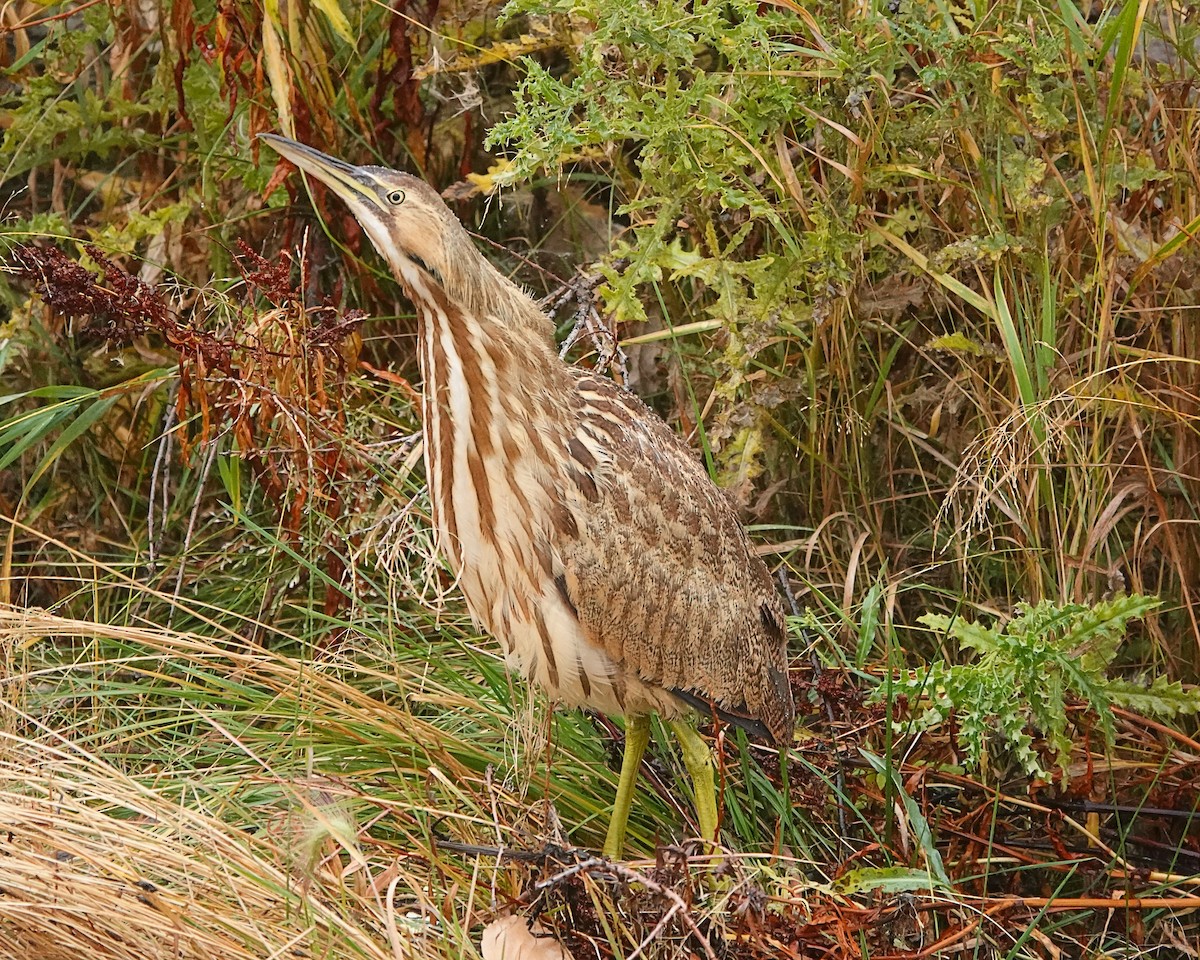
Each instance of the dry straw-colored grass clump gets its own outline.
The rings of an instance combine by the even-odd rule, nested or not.
[[[0,958],[7,960],[74,958],[239,960],[243,958],[349,956],[368,958],[428,955],[422,944],[430,925],[414,922],[406,906],[422,884],[391,860],[357,850],[358,827],[348,818],[341,786],[272,769],[266,758],[245,767],[240,779],[272,788],[255,822],[233,793],[223,795],[181,756],[177,768],[111,762],[101,753],[128,753],[137,731],[114,731],[99,741],[87,740],[84,722],[68,724],[46,712],[45,700],[29,694],[30,684],[48,685],[52,671],[7,670],[0,705]],[[9,607],[0,611],[0,645],[11,664],[14,653],[35,643],[115,633],[158,653],[143,663],[126,665],[130,675],[165,673],[170,655],[195,664],[220,652],[205,638],[158,628],[107,626]],[[240,682],[284,689],[312,681],[336,699],[338,684],[286,657],[232,647],[224,651],[223,670],[240,674]],[[254,748],[236,741],[231,748],[252,758]],[[40,708],[24,711],[16,704],[37,699]],[[190,716],[193,709],[180,700],[179,716]],[[356,704],[345,703],[346,714],[354,718]],[[76,672],[86,673],[90,665],[81,661]]]
[[[300,886],[281,864],[282,850],[193,808],[173,802],[125,776],[102,760],[61,741],[57,744],[6,734],[0,744],[0,821],[6,828],[0,851],[0,956],[52,959],[81,957],[144,960],[163,957],[203,960],[322,955],[322,943],[353,943],[363,957],[404,956],[385,948],[385,940],[350,916],[345,904],[327,903],[317,890]]]
[[[759,857],[690,858],[687,846],[666,848],[652,865],[611,864],[565,842],[554,808],[509,790],[502,772],[441,726],[414,714],[431,706],[451,717],[472,706],[428,675],[419,680],[396,667],[402,702],[385,704],[317,666],[225,633],[220,641],[164,627],[105,623],[0,605],[0,647],[9,665],[0,688],[0,960],[99,958],[103,960],[240,960],[244,958],[473,957],[485,924],[509,914],[542,921],[578,955],[667,957],[685,949],[713,958],[719,943],[743,942],[756,958],[778,929],[794,931],[799,900],[767,920],[765,888],[780,893],[796,863],[791,856],[774,863]],[[86,688],[93,674],[117,677],[129,707],[124,723]],[[276,730],[276,738],[238,726],[233,702],[240,690],[258,727]],[[176,727],[191,731],[161,763],[152,758],[157,740]],[[34,663],[38,651],[72,649],[81,651],[70,667]],[[90,643],[125,644],[132,653],[105,661],[92,658]],[[313,723],[285,734],[280,719],[300,715],[300,706]],[[557,784],[555,800],[571,805],[571,785]],[[169,723],[154,717],[177,694]],[[396,758],[386,770],[372,751]],[[343,772],[329,773],[339,756]]]

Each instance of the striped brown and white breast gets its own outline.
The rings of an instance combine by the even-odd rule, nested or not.
[[[563,366],[546,343],[540,363],[529,364],[528,345],[513,341],[497,322],[484,326],[449,303],[431,298],[421,330],[420,356],[424,381],[423,412],[427,473],[435,528],[441,549],[455,573],[473,619],[502,643],[510,666],[563,702],[617,711],[621,706],[590,681],[612,676],[616,671],[603,650],[586,643],[577,618],[555,583],[553,522],[562,467],[560,403],[553,398],[562,385],[551,378]]]

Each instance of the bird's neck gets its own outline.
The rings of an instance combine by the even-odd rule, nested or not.
[[[444,277],[445,286],[428,272],[417,268],[400,276],[418,312],[425,456],[433,517],[439,544],[455,572],[466,569],[462,560],[491,534],[499,506],[492,495],[499,471],[514,467],[510,451],[534,448],[546,422],[564,414],[549,398],[562,395],[567,370],[554,349],[551,321],[514,285],[498,274],[482,277],[486,290],[460,278]]]
[[[458,313],[466,320],[476,319],[487,335],[509,341],[514,346],[536,356],[546,350],[554,352],[554,327],[548,316],[540,311],[524,291],[501,273],[469,243],[434,269],[407,259],[395,265],[397,277],[424,321],[438,322],[436,307],[445,305],[449,321]]]
[[[419,356],[427,403],[436,402],[449,414],[452,403],[457,403],[459,419],[467,405],[479,409],[501,395],[509,407],[524,403],[540,405],[552,380],[566,371],[555,350],[552,322],[516,284],[512,283],[472,248],[476,262],[460,257],[439,276],[410,261],[397,270],[397,277],[417,309],[419,324]]]

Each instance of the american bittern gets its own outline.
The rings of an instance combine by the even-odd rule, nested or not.
[[[564,705],[586,706],[628,718],[621,776],[604,850],[612,858],[621,852],[638,767],[649,736],[649,713],[665,717],[679,741],[693,785],[701,836],[713,841],[718,827],[711,754],[686,717],[693,709],[715,713],[761,737],[785,743],[791,739],[795,710],[787,674],[783,610],[767,569],[754,554],[732,507],[683,442],[635,396],[600,375],[562,363],[555,349],[552,322],[527,295],[490,265],[434,190],[414,176],[375,166],[353,166],[289,139],[264,135],[274,149],[344,199],[418,311],[425,463],[438,544],[458,578],[472,617],[502,643],[508,663]]]

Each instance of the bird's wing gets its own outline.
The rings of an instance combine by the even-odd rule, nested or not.
[[[755,554],[729,500],[712,482],[683,441],[636,397],[604,378],[577,371],[577,405],[568,439],[561,495],[568,516],[560,525],[554,552],[562,569],[557,574],[560,590],[574,610],[587,640],[603,649],[620,668],[647,683],[671,691],[694,706],[714,709],[749,727],[756,721],[777,739],[790,735],[794,709],[787,679],[783,609],[768,570]]]

